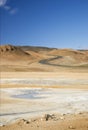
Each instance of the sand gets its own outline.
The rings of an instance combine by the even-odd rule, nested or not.
[[[48,88],[50,89],[42,88],[1,88],[1,105],[0,109],[1,115],[0,122],[3,122],[2,126],[0,128],[2,130],[12,130],[10,129],[17,130],[54,130],[52,129],[59,130],[67,130],[71,129],[82,130],[87,130],[88,128],[88,91],[84,89],[66,89]],[[31,92],[32,96],[32,97],[28,95],[29,91]],[[30,97],[25,97],[25,96],[29,96]],[[50,116],[45,116],[48,115]]]
[[[88,114],[86,113],[81,113],[77,115],[65,115],[63,116],[53,115],[53,118],[49,118],[47,121],[45,117],[35,118],[37,119],[27,120],[23,119],[13,124],[6,126],[0,127],[0,130],[74,130],[72,129],[77,130],[88,130]]]
[[[73,88],[78,89],[76,88],[83,89],[88,89],[88,73],[77,72],[75,73],[71,72],[67,72],[63,71],[65,72],[1,72],[1,78],[0,85],[3,89],[4,86],[4,88],[9,87],[7,88],[22,87],[30,87],[28,88],[33,87],[34,89],[34,87],[51,88],[51,87],[54,88],[71,88],[69,89]]]
[[[4,126],[0,127],[1,130],[68,130],[72,129],[81,130],[87,130],[88,128],[88,79],[88,73],[86,72],[69,72],[65,71],[61,72],[62,71],[58,72],[2,72],[0,73],[1,79],[0,83],[1,91],[0,90],[1,96],[1,104],[0,108],[1,118],[0,118],[2,121],[0,122],[4,122]],[[13,95],[17,96],[18,95],[24,93],[21,89],[26,90],[39,89],[37,88],[42,89],[45,91],[48,89],[53,91],[46,94],[44,93],[40,94],[40,97],[43,97],[43,99],[27,99],[29,100],[22,98],[14,98]],[[45,114],[53,115],[54,113],[54,117],[51,116],[46,122]],[[55,93],[59,91],[60,93],[57,94]],[[52,86],[52,79],[54,83]],[[32,109],[33,110],[32,115],[31,113]],[[58,81],[56,86],[56,81]],[[55,100],[59,98],[60,100]],[[37,110],[36,112],[33,111]],[[48,84],[45,83],[47,82]],[[51,109],[53,110],[48,110]]]

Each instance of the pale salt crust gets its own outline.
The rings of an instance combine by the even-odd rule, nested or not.
[[[47,113],[49,114],[53,113],[66,114],[71,114],[83,112],[88,112],[88,91],[76,89],[56,89],[51,88],[47,89],[41,88],[6,88],[2,88],[0,92],[1,94],[8,95],[7,98],[5,97],[7,100],[9,95],[10,100],[11,99],[16,99],[16,101],[12,103],[1,104],[0,111],[0,125],[7,124],[12,122],[18,119],[22,118],[29,119],[33,117],[40,116]]]
[[[0,80],[0,84],[23,84],[27,85],[25,84],[30,85],[43,86],[47,85],[45,86],[51,86],[55,85],[53,86],[58,85],[75,85],[73,84],[82,85],[88,85],[88,80],[86,79],[74,79],[70,78],[72,79],[68,78],[47,78],[45,79],[46,78],[42,79],[37,78],[39,79],[35,78],[36,79],[33,78],[19,79],[13,78],[15,79],[2,79]]]

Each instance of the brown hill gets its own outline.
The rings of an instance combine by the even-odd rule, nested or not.
[[[51,71],[58,70],[60,65],[60,69],[61,67],[77,66],[88,67],[88,50],[81,50],[63,49],[48,48],[38,47],[30,47],[30,46],[27,48],[18,46],[6,45],[2,45],[4,46],[0,46],[0,65],[1,71],[49,71],[49,68]]]
[[[48,63],[58,65],[73,65],[84,64],[88,64],[88,58],[87,51],[85,52],[86,51],[81,51],[69,49],[56,49],[54,50],[50,52],[49,51],[49,55],[55,56],[55,57],[48,60]]]
[[[32,55],[28,53],[23,51],[23,50],[18,47],[10,45],[3,45],[1,46],[0,47],[0,59],[3,60],[17,61],[21,60],[19,61],[26,60],[30,60],[34,57]]]
[[[56,48],[41,47],[35,46],[18,46],[24,51],[33,51],[37,53],[39,53],[46,54]]]

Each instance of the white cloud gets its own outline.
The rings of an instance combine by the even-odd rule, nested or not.
[[[0,8],[2,5],[2,7],[6,4],[7,0],[0,0]]]
[[[10,10],[10,14],[13,14],[17,13],[18,9],[17,8],[13,8],[15,9]]]
[[[12,8],[9,6],[5,5],[4,8],[6,10],[10,10]]]
[[[1,7],[7,11],[11,14],[13,15],[14,14],[19,10],[16,8],[12,8],[11,6],[7,5],[7,0],[0,0],[0,7]]]

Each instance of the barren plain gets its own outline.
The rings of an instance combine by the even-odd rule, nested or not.
[[[54,48],[28,47],[17,47],[10,45],[5,46],[1,46],[0,49],[0,103],[0,129],[3,130],[55,130],[68,130],[72,129],[81,130],[88,130],[88,51],[86,50],[59,49]]]

